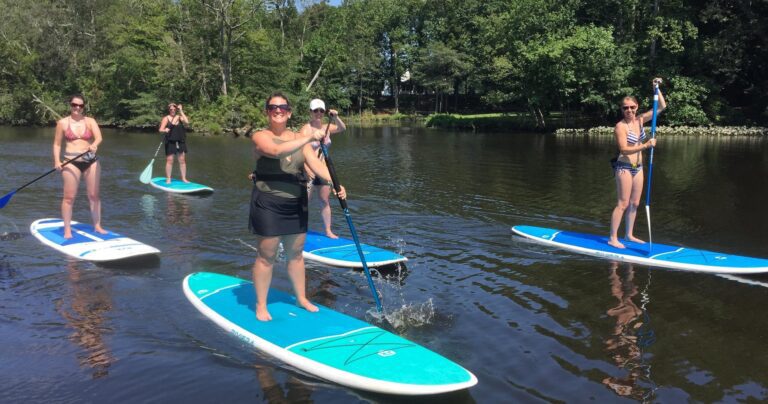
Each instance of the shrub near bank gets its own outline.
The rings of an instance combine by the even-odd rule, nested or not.
[[[768,127],[725,126],[661,126],[657,128],[657,135],[672,136],[764,136],[768,135]],[[601,136],[614,136],[614,127],[601,126],[587,129],[565,128],[556,130],[554,134],[558,135]]]

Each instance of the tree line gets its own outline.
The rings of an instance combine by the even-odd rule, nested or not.
[[[316,96],[346,112],[434,113],[514,112],[528,114],[542,129],[548,126],[553,115],[587,117],[599,123],[617,117],[616,105],[623,95],[637,95],[649,107],[652,76],[663,77],[670,107],[662,119],[671,125],[765,125],[768,120],[768,57],[768,3],[743,0],[647,0],[347,0],[335,7],[322,0],[0,0],[4,14],[0,32],[0,122],[16,124],[47,124],[52,118],[43,104],[65,113],[67,94],[84,93],[90,113],[106,125],[155,127],[169,102],[183,102],[196,130],[217,133],[251,124],[264,124],[263,104],[266,96],[277,89],[287,94],[296,105],[295,120],[306,119],[305,103]]]

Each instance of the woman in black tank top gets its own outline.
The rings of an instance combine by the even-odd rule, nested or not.
[[[319,309],[307,299],[304,260],[302,255],[307,229],[307,205],[304,163],[317,175],[330,183],[331,178],[327,168],[318,158],[310,144],[324,136],[321,132],[308,136],[293,132],[286,127],[291,115],[291,107],[287,98],[278,92],[267,98],[266,109],[269,124],[268,128],[254,133],[251,137],[257,161],[257,170],[250,176],[255,182],[251,197],[249,228],[257,237],[258,255],[253,266],[253,278],[257,299],[255,310],[257,319],[269,322],[272,318],[267,308],[267,297],[279,246],[282,242],[287,260],[287,270],[292,282],[298,305],[311,312],[315,312]],[[341,186],[340,197],[346,198],[346,191]]]
[[[189,182],[186,177],[186,155],[187,151],[186,140],[186,129],[184,125],[189,123],[188,119],[183,111],[183,105],[172,103],[168,105],[169,114],[163,118],[160,125],[159,132],[164,134],[166,158],[166,183],[171,183],[174,156],[178,155],[179,166],[181,175],[182,182]]]

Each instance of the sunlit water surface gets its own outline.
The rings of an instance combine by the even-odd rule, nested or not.
[[[471,390],[418,401],[464,403],[560,401],[568,402],[640,400],[664,402],[768,400],[768,355],[764,340],[768,330],[764,307],[768,298],[765,278],[724,277],[613,263],[538,246],[511,235],[510,226],[526,224],[605,234],[616,191],[608,162],[615,150],[611,139],[511,133],[481,134],[402,127],[350,130],[335,138],[331,150],[340,179],[348,191],[352,217],[363,242],[397,251],[409,257],[407,269],[376,280],[388,321],[374,317],[373,302],[363,273],[307,262],[309,294],[314,300],[341,312],[382,325],[459,363],[477,375],[479,384]],[[68,259],[29,236],[29,224],[39,218],[60,216],[61,179],[54,173],[15,195],[0,213],[0,402],[359,402],[408,402],[412,400],[355,391],[308,376],[255,351],[205,318],[185,298],[180,284],[187,273],[213,271],[248,278],[255,253],[255,238],[247,231],[248,179],[253,160],[249,139],[191,137],[188,177],[216,189],[209,197],[169,195],[137,181],[160,140],[153,134],[106,130],[102,148],[104,226],[163,250],[158,260],[115,267]],[[655,241],[768,258],[768,141],[756,138],[661,138],[655,156],[652,210]],[[7,193],[51,168],[52,129],[0,128],[1,194]],[[273,287],[291,291],[283,261],[274,272]],[[75,207],[75,220],[89,222],[84,188]],[[337,204],[333,227],[340,235],[350,235]],[[638,215],[638,236],[647,237],[645,215]],[[320,229],[316,202],[309,218],[313,228]],[[160,158],[153,168],[157,176],[164,170]]]

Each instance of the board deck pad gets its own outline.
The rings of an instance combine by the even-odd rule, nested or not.
[[[184,280],[183,287],[186,296],[202,313],[241,340],[308,374],[353,388],[382,393],[408,395],[436,394],[468,388],[478,383],[476,377],[458,364],[430,350],[380,328],[320,305],[319,312],[311,313],[296,305],[295,297],[274,289],[269,292],[268,307],[272,320],[267,322],[257,321],[254,310],[255,298],[254,286],[252,282],[221,274],[200,272],[188,275]]]
[[[512,231],[531,240],[544,244],[558,247],[571,251],[602,258],[674,269],[712,273],[753,274],[768,272],[768,259],[756,258],[655,243],[638,243],[625,240],[620,240],[626,248],[622,249],[607,245],[608,237],[532,226],[521,225],[512,227]]]
[[[30,225],[30,232],[43,243],[67,255],[84,260],[95,261],[110,261],[160,253],[158,249],[108,230],[106,234],[101,234],[95,231],[93,225],[71,221],[72,238],[65,240],[63,232],[63,220],[55,218],[38,219]]]
[[[192,182],[186,183],[180,180],[173,178],[170,183],[166,183],[166,177],[156,177],[151,179],[150,185],[156,188],[173,193],[184,193],[188,194],[195,193],[212,193],[215,189],[204,185]]]
[[[332,239],[320,233],[308,230],[303,253],[304,258],[330,265],[353,268],[362,268],[362,264],[355,244],[353,240],[340,237],[337,239]],[[368,267],[377,267],[396,264],[402,262],[406,262],[407,258],[399,254],[380,248],[361,243],[361,247]]]

